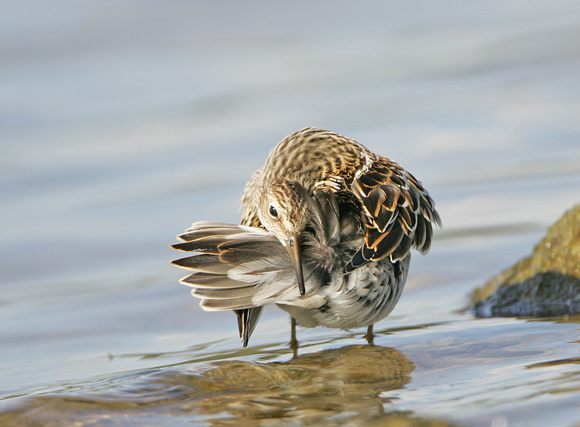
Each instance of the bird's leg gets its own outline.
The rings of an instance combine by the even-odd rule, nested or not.
[[[374,345],[374,340],[373,325],[369,325],[371,326],[368,326],[367,332],[364,336],[364,337],[367,341],[369,345]]]
[[[293,357],[297,357],[298,353],[298,348],[299,348],[297,339],[296,338],[296,321],[292,316],[291,318],[291,333],[290,348],[292,349],[293,353]]]

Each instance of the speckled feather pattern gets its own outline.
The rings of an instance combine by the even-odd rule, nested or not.
[[[307,128],[287,136],[273,149],[262,168],[255,172],[248,182],[242,197],[242,203],[245,208],[241,223],[247,225],[260,226],[257,211],[258,199],[266,187],[281,179],[298,182],[306,189],[311,191],[319,184],[332,181],[334,187],[344,188],[344,181],[350,181],[358,171],[363,170],[376,156],[362,145],[345,137],[323,129]]]
[[[390,159],[375,154],[359,143],[341,135],[323,129],[307,128],[289,135],[280,142],[269,155],[264,166],[254,174],[246,186],[242,199],[244,209],[242,224],[257,227],[262,227],[257,210],[259,200],[265,189],[282,179],[299,183],[311,194],[321,188],[330,188],[336,191],[348,191],[355,195],[360,202],[366,227],[366,243],[348,268],[352,270],[371,260],[378,260],[399,250],[393,255],[397,259],[403,258],[413,245],[423,253],[429,251],[433,224],[441,225],[433,201],[416,178]]]

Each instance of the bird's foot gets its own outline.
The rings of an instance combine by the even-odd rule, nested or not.
[[[364,336],[364,337],[367,341],[369,345],[373,346],[374,344],[374,340],[373,325],[370,325],[367,330],[367,332]]]
[[[296,336],[296,321],[292,316],[291,319],[291,333],[290,348],[292,349],[293,355],[294,358],[298,356],[298,349],[299,347],[298,342]]]

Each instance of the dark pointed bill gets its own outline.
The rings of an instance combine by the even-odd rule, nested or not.
[[[305,293],[305,284],[303,274],[299,241],[299,237],[295,236],[288,239],[287,243],[285,248],[288,253],[293,266],[295,270],[298,282],[299,291],[302,297]]]

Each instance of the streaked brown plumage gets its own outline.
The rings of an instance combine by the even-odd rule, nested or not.
[[[202,253],[174,262],[195,272],[182,280],[194,288],[192,294],[202,299],[202,308],[213,310],[234,309],[238,315],[240,334],[245,346],[258,321],[263,305],[274,303],[289,312],[300,325],[345,328],[369,326],[368,336],[372,336],[372,325],[388,315],[396,304],[404,286],[412,247],[425,254],[430,248],[433,224],[441,224],[432,199],[417,180],[393,161],[373,153],[357,142],[327,130],[307,128],[287,136],[271,152],[264,166],[253,175],[247,184],[242,199],[244,207],[241,226],[199,222],[179,238],[184,242],[173,246],[177,249]]]

